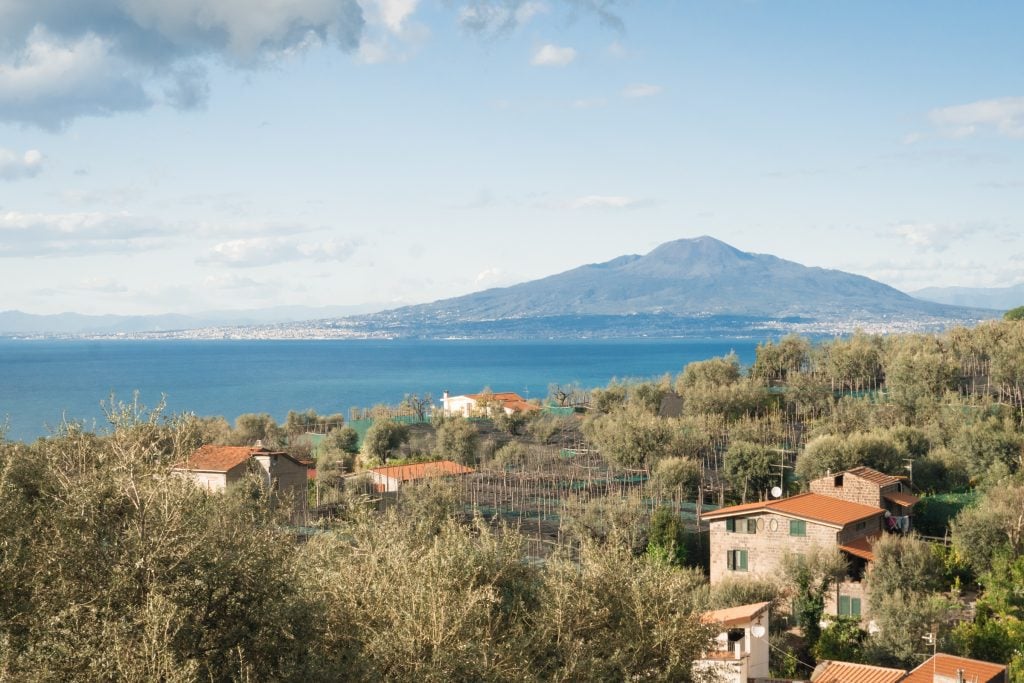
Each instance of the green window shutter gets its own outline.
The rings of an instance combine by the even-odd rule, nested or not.
[[[790,520],[790,536],[806,536],[806,521],[802,520]]]
[[[746,571],[748,568],[748,557],[747,550],[739,550],[739,557],[738,568],[742,571]]]
[[[757,518],[749,518],[746,520],[747,526],[747,530],[746,528],[748,534],[755,534],[757,530]]]
[[[861,598],[850,598],[850,614],[853,616],[861,616]]]
[[[735,532],[736,528],[736,522],[735,518],[727,518],[726,521],[726,530],[729,532]]]
[[[838,612],[839,616],[847,616],[851,614],[851,601],[849,596],[840,596],[838,603]]]

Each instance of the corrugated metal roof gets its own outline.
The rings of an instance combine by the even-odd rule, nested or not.
[[[906,674],[905,670],[895,669],[836,661],[828,661],[820,664],[811,678],[812,683],[896,683],[902,680]]]
[[[874,561],[875,559],[872,548],[873,543],[877,540],[878,536],[866,536],[854,540],[839,546],[839,549],[853,555],[869,561]]]
[[[404,482],[429,477],[459,475],[473,473],[473,469],[449,460],[393,466],[385,466],[374,468],[371,471],[377,474]]]
[[[883,498],[896,503],[904,507],[911,507],[920,501],[919,497],[909,493],[901,492],[889,492],[883,494]]]
[[[883,509],[815,493],[806,493],[786,498],[726,507],[703,515],[704,519],[719,519],[756,511],[771,511],[802,519],[820,522],[841,528],[851,523],[882,514]]]
[[[988,683],[1005,680],[1007,667],[1003,665],[955,656],[943,653],[938,653],[911,672],[903,682],[908,683],[932,683],[936,681],[950,680],[956,681],[957,670],[964,670],[964,680],[973,683]]]
[[[730,626],[751,621],[764,611],[771,604],[768,602],[759,602],[710,611],[703,613],[701,617],[701,621],[708,624],[719,624]]]

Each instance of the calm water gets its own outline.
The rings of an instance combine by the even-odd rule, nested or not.
[[[65,416],[103,426],[99,402],[113,393],[126,401],[136,389],[143,404],[154,406],[164,393],[169,411],[224,416],[232,421],[241,413],[266,412],[281,421],[290,409],[348,413],[348,407],[399,402],[405,393],[430,393],[438,401],[444,388],[456,394],[477,392],[486,385],[495,390],[515,391],[527,397],[546,397],[549,383],[576,383],[584,387],[604,386],[613,378],[645,378],[678,373],[686,363],[736,351],[744,365],[753,362],[756,341],[747,339],[674,340],[482,341],[0,341],[0,421],[8,420],[8,439],[29,440],[46,433]]]

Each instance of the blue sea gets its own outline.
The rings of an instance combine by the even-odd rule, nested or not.
[[[495,391],[515,391],[528,398],[547,396],[549,384],[576,384],[585,388],[603,386],[613,379],[638,379],[678,373],[687,363],[736,351],[744,365],[753,363],[756,339],[724,339],[495,341],[469,340],[192,341],[34,341],[0,340],[0,425],[6,419],[8,440],[30,440],[49,433],[64,419],[85,421],[90,428],[105,429],[100,402],[114,393],[119,400],[130,400],[136,390],[143,404],[154,407],[165,395],[168,412],[225,416],[230,422],[243,413],[265,412],[282,421],[289,410],[314,409],[322,414],[348,411],[350,407],[370,407],[379,403],[397,404],[406,393],[431,394],[437,403],[444,389],[456,394],[477,392],[486,386]]]

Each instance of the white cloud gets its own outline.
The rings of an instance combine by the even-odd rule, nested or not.
[[[941,224],[922,222],[905,222],[895,226],[893,232],[911,247],[918,251],[942,252],[949,248],[953,242],[959,241],[983,232],[994,232],[994,227],[977,224]]]
[[[621,93],[624,98],[641,98],[654,96],[660,94],[663,90],[662,86],[651,84],[632,84],[623,89]]]
[[[577,198],[569,203],[569,208],[576,210],[580,209],[597,208],[624,209],[636,208],[650,203],[649,201],[623,196],[588,195]]]
[[[608,54],[613,57],[621,59],[628,56],[628,52],[624,45],[623,45],[618,41],[614,41],[607,47]]]
[[[600,108],[607,105],[607,100],[603,98],[585,98],[572,101],[572,107],[582,109]]]
[[[8,212],[0,214],[0,257],[25,256],[81,256],[98,253],[131,253],[155,249],[166,244],[176,233],[175,229],[157,220],[121,213],[88,212],[56,214]]]
[[[305,242],[295,238],[275,237],[256,237],[258,238],[231,240],[214,245],[206,255],[199,260],[200,263],[233,267],[256,267],[300,260],[333,261],[343,261],[350,257],[359,246],[358,241],[338,241],[333,239],[321,242]]]
[[[561,67],[569,64],[574,61],[577,55],[576,50],[570,47],[562,47],[551,44],[545,44],[536,50],[531,60],[531,64],[535,66],[554,66]]]
[[[363,9],[366,24],[358,50],[358,57],[361,62],[368,64],[404,61],[413,55],[430,36],[430,30],[426,25],[411,20],[419,4],[419,0],[359,0]]]
[[[191,0],[82,0],[70,4],[64,0],[17,0],[0,3],[0,120],[37,124],[50,129],[59,128],[78,116],[103,115],[148,108],[159,99],[178,107],[200,106],[207,95],[205,63],[211,59],[246,68],[262,66],[314,45],[328,44],[350,52],[358,47],[364,24],[362,12],[356,0]],[[394,22],[403,20],[401,0],[390,0],[388,18]]]
[[[0,180],[15,180],[37,176],[42,169],[44,156],[37,150],[30,150],[20,155],[10,150],[0,148]]]
[[[463,29],[479,34],[502,34],[528,23],[537,15],[548,12],[550,8],[545,3],[532,0],[477,0],[461,7],[458,14],[458,22]]]
[[[971,136],[981,129],[990,128],[1003,135],[1016,138],[1024,137],[1024,97],[1007,97],[995,99],[984,100],[966,104],[935,109],[929,112],[929,119],[946,135],[957,137]]]
[[[114,294],[127,292],[128,288],[112,278],[106,277],[91,277],[83,280],[78,283],[76,289],[105,294]]]

